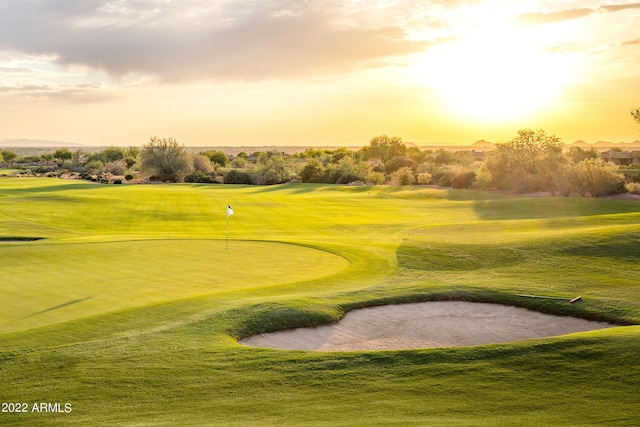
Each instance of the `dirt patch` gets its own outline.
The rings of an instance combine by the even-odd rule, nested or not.
[[[479,345],[555,336],[612,327],[616,325],[568,317],[554,316],[511,306],[496,304],[447,301],[382,306],[357,310],[347,313],[341,321],[335,324],[312,328],[302,328],[258,335],[241,340],[241,344],[252,346],[294,350],[337,351],[410,349]]]

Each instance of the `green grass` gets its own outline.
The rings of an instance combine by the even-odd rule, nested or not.
[[[0,176],[9,176],[18,174],[24,171],[24,169],[12,168],[0,168]]]
[[[0,178],[0,402],[70,402],[72,414],[0,413],[2,425],[418,425],[585,425],[635,425],[640,415],[636,394],[640,391],[640,326],[628,326],[547,339],[464,348],[369,352],[321,353],[250,348],[239,345],[235,339],[255,333],[336,321],[348,310],[369,305],[448,299],[501,302],[558,314],[613,321],[626,325],[640,324],[640,206],[637,202],[573,198],[520,198],[481,192],[436,190],[418,187],[352,187],[296,184],[267,187],[199,185],[110,186],[58,180]],[[517,293],[584,297],[580,303],[520,298]],[[229,249],[226,245],[226,204],[236,211],[229,221]]]

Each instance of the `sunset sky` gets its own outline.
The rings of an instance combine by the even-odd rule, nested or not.
[[[501,143],[514,137],[520,128],[541,128],[566,142],[629,141],[640,139],[640,126],[631,119],[630,109],[640,107],[640,2],[580,0],[547,1],[437,0],[426,1],[320,0],[1,0],[0,5],[0,138],[45,139],[93,145],[143,145],[152,136],[173,137],[185,145],[233,146],[290,145],[341,146],[366,145],[373,136],[387,134],[401,137],[405,142],[467,144],[482,139]]]

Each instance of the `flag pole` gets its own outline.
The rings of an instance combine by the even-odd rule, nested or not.
[[[229,218],[232,214],[233,216],[233,211],[230,205],[228,205],[226,213],[226,250],[228,250],[229,230]]]

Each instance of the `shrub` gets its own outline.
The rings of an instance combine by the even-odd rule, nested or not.
[[[185,182],[196,183],[213,183],[216,181],[215,180],[212,176],[201,171],[197,170],[185,176],[184,180]]]
[[[358,181],[360,181],[360,178],[356,175],[352,173],[345,173],[344,175],[340,176],[340,177],[337,181],[338,184],[349,184]]]
[[[122,180],[121,179],[117,179],[113,181],[113,184],[122,184]]]
[[[152,137],[149,143],[143,146],[141,153],[141,163],[140,167],[141,171],[151,174],[159,180],[162,181],[179,182],[190,170],[191,166],[188,154],[185,148],[172,138],[164,138]]]
[[[562,154],[562,145],[559,137],[548,135],[542,130],[523,129],[518,132],[518,136],[506,143],[496,144],[496,149],[492,151],[485,162],[484,167],[489,174],[483,174],[483,182],[487,177],[491,178],[491,186],[497,189],[521,192],[553,190],[553,175],[567,160]]]
[[[391,174],[391,183],[395,185],[411,185],[415,182],[415,178],[413,170],[409,167],[402,167],[396,171]]]
[[[103,172],[104,166],[103,162],[99,160],[92,160],[84,165],[84,169],[87,173],[94,174],[98,174]]]
[[[380,172],[375,172],[371,171],[366,177],[366,182],[370,184],[377,185],[381,185],[385,183],[386,181],[386,177],[384,173]]]
[[[134,179],[134,176],[130,174],[126,174],[128,175],[125,175],[125,180],[130,181]]]
[[[408,167],[415,170],[416,165],[414,161],[410,159],[403,156],[396,156],[389,160],[385,165],[385,169],[386,173],[390,174],[394,172],[403,167]]]
[[[472,172],[464,172],[466,173],[461,173],[457,175],[453,178],[451,182],[451,186],[455,189],[464,189],[471,188],[475,180],[476,173]]]
[[[625,185],[629,193],[636,194],[640,195],[640,183],[629,183]]]
[[[215,163],[219,165],[220,166],[225,167],[227,166],[229,162],[229,158],[224,152],[218,151],[207,151],[203,153],[201,153],[201,154],[209,159],[209,163]]]
[[[319,183],[324,181],[325,168],[323,166],[316,158],[312,158],[307,160],[307,162],[302,169],[299,174],[301,181],[307,183]]]
[[[228,172],[224,176],[223,182],[226,184],[252,184],[252,179],[250,175],[246,172],[238,170],[233,169]]]
[[[208,156],[201,154],[193,156],[192,162],[193,164],[193,170],[201,172],[207,174],[211,173],[213,170],[212,162]]]
[[[431,183],[432,181],[432,175],[427,172],[423,172],[418,174],[417,179],[417,183],[421,185],[426,185]]]
[[[104,165],[104,172],[109,173],[115,175],[122,175],[126,172],[127,168],[127,163],[122,160],[115,160]]]
[[[575,194],[583,196],[598,197],[626,191],[624,184],[624,176],[617,172],[618,168],[615,164],[606,162],[599,159],[586,159],[575,165],[569,165],[562,168],[556,173],[554,178],[557,189],[565,194]]]

